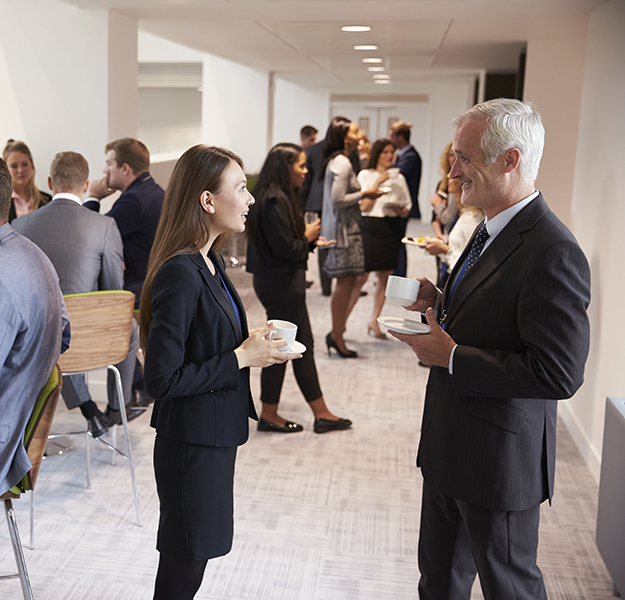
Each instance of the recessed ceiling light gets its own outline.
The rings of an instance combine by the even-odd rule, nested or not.
[[[369,67],[368,66],[367,71],[372,72],[382,72],[386,70],[386,68],[382,66],[372,66],[374,67]]]
[[[376,73],[372,75],[373,79],[390,79],[390,75],[385,73]]]
[[[371,30],[370,26],[357,25],[353,25],[351,26],[345,26],[341,27],[341,30],[345,32],[367,32]]]
[[[354,48],[354,50],[365,51],[373,51],[378,49],[378,45],[356,45],[352,48]]]
[[[390,84],[390,80],[383,80],[377,79],[372,82],[375,84],[381,85]]]
[[[369,58],[363,58],[362,61],[364,63],[383,63],[383,59],[381,58],[376,58],[373,57]]]

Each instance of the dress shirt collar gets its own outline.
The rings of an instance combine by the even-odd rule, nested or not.
[[[485,218],[486,228],[490,236],[486,245],[488,245],[520,211],[539,195],[539,191],[535,191],[531,195],[498,214],[491,219]]]
[[[404,155],[410,148],[410,144],[405,145],[402,149],[398,150],[397,154],[397,158],[398,158]]]
[[[53,196],[52,201],[56,200],[57,199],[69,199],[74,201],[81,205],[82,205],[82,199],[75,195],[70,193],[60,192],[62,193],[58,193]]]

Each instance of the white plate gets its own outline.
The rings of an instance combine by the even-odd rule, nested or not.
[[[379,317],[377,320],[379,324],[383,325],[388,329],[395,332],[409,335],[420,334],[426,334],[430,332],[430,327],[428,324],[419,322],[413,320],[395,317]]]
[[[422,242],[417,242],[416,238],[407,237],[405,237],[401,240],[403,244],[410,245],[414,245],[421,248],[425,248],[427,244],[427,242],[432,238],[428,238]]]
[[[306,351],[306,346],[296,340],[290,347],[282,347],[278,349],[286,354],[300,354]]]

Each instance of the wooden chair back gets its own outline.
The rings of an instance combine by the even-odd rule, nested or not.
[[[71,330],[70,348],[58,359],[63,373],[77,373],[105,367],[122,361],[127,355],[132,325],[135,295],[127,291],[101,291],[81,294],[72,294],[64,296],[69,315]]]

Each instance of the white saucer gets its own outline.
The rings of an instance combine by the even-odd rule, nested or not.
[[[282,347],[278,349],[286,354],[300,354],[306,351],[307,348],[301,343],[296,341],[289,347]]]
[[[428,324],[402,318],[394,317],[378,317],[377,322],[392,331],[399,333],[411,335],[418,334],[426,334],[430,332],[430,327]]]

